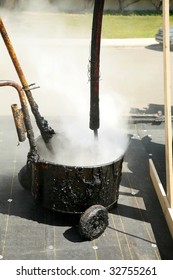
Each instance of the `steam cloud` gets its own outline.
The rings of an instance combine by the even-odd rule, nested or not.
[[[21,57],[23,52],[25,53],[24,64],[27,75],[31,81],[37,82],[41,88],[33,95],[39,105],[40,111],[49,121],[49,117],[56,119],[55,123],[53,127],[56,133],[47,147],[40,137],[37,142],[39,155],[45,160],[66,165],[87,166],[104,164],[114,161],[124,154],[128,143],[126,132],[126,124],[123,117],[126,109],[126,101],[117,93],[111,89],[111,84],[107,85],[107,82],[101,74],[100,86],[100,124],[98,141],[95,140],[93,132],[89,128],[89,118],[90,88],[88,79],[88,66],[90,54],[90,38],[85,41],[70,39],[66,40],[66,34],[64,34],[65,24],[61,23],[58,27],[59,28],[58,39],[52,29],[52,25],[50,21],[45,24],[43,15],[43,20],[44,24],[40,26],[44,31],[44,37],[40,37],[40,33],[32,39],[28,34],[21,33],[23,43],[28,42],[21,51]],[[101,51],[101,72],[102,74],[102,67],[106,67],[111,72],[111,68],[106,62],[106,55]],[[25,21],[27,17],[31,15],[25,15]],[[51,34],[51,39],[50,36],[51,31],[54,35]],[[35,26],[31,26],[31,30]],[[26,35],[27,40],[24,39]]]

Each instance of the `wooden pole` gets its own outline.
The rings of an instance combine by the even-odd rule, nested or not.
[[[173,239],[173,208],[171,208],[166,194],[159,177],[157,173],[156,169],[152,160],[153,159],[149,159],[149,163],[150,173],[151,178],[156,192],[165,218],[171,234],[171,235]]]
[[[163,48],[164,70],[164,87],[165,119],[165,140],[166,172],[166,181],[167,189],[166,191],[168,200],[170,204],[170,207],[173,208],[173,179],[172,158],[172,131],[171,110],[171,96],[170,69],[170,45],[169,24],[169,0],[163,0]]]

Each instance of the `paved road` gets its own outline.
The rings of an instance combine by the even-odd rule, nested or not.
[[[116,48],[106,49],[105,52],[108,58],[104,59],[104,61],[109,61],[110,65],[107,72],[106,68],[103,68],[106,78],[112,86],[112,88],[122,96],[126,98],[130,106],[128,107],[141,107],[146,106],[151,103],[156,103],[163,104],[163,59],[162,57],[163,55],[159,48],[153,49],[151,48],[155,45],[150,45],[146,47],[140,47],[132,48],[133,47],[119,48],[121,49]]]
[[[56,107],[60,100],[68,104],[68,96],[65,95],[67,91],[72,98],[74,89],[75,94],[74,99],[77,91],[81,96],[83,91],[87,96],[89,92],[88,71],[90,52],[89,42],[85,40],[83,41],[47,39],[29,39],[25,40],[17,38],[13,38],[15,49],[29,84],[35,81],[37,85],[41,86],[40,90],[34,91],[34,95],[45,114],[55,113],[60,108]],[[130,41],[125,40],[123,46],[123,40],[103,41],[101,53],[100,94],[104,94],[107,92],[112,92],[118,96],[127,105],[126,112],[132,107],[142,108],[147,106],[151,103],[158,104],[163,104],[164,100],[163,85],[163,53],[159,45],[155,43],[153,39],[148,40],[149,45],[147,45],[147,40],[140,40]],[[0,39],[0,51],[2,56],[0,73],[1,79],[10,79],[18,81],[17,77],[2,41]],[[0,100],[1,106],[1,114],[9,113],[9,107],[13,98],[10,90],[1,90]],[[45,105],[53,106],[51,112]],[[171,51],[171,65],[173,62],[173,54]]]

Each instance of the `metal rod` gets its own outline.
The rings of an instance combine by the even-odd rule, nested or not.
[[[12,61],[17,73],[22,85],[25,92],[28,100],[31,107],[32,112],[35,117],[36,122],[38,127],[39,128],[44,141],[47,143],[51,137],[55,134],[54,130],[50,127],[49,128],[48,123],[40,114],[38,108],[38,106],[34,99],[30,90],[29,91],[29,86],[25,77],[18,59],[11,42],[4,25],[1,18],[0,19],[0,32],[1,34],[8,51]]]
[[[100,72],[99,68],[100,64],[100,47],[101,33],[102,21],[104,5],[104,0],[95,0],[94,7],[93,17],[92,28],[91,50],[91,54],[90,77],[90,129],[94,130],[94,135],[98,135],[98,131],[97,131],[100,125],[99,114],[99,80]]]
[[[98,139],[98,130],[96,130],[98,129],[94,130],[94,135],[95,139]]]

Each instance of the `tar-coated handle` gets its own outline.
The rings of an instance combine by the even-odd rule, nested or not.
[[[94,130],[96,132],[100,125],[99,116],[99,85],[100,71],[99,67],[100,63],[100,47],[101,35],[102,21],[104,5],[104,0],[95,0],[93,16],[92,29],[91,51],[90,80],[90,129]]]

